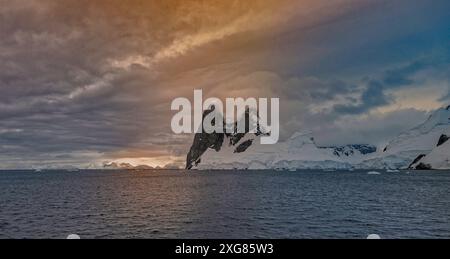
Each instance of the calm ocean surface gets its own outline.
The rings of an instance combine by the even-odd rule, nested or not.
[[[0,171],[0,238],[66,238],[68,234],[75,233],[84,238],[366,238],[368,234],[377,233],[383,238],[450,238],[450,172],[414,172],[409,174],[405,171],[393,173],[378,170],[381,174],[370,174],[366,171],[337,171],[333,172],[313,171],[282,172],[270,171],[212,171],[208,172],[154,171],[131,172],[127,171],[86,171],[74,172],[54,171],[50,172]]]

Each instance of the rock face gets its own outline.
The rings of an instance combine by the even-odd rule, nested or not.
[[[193,143],[187,156],[186,163],[186,169],[191,169],[200,164],[202,155],[209,149],[219,152],[222,148],[226,139],[228,140],[228,145],[233,147],[238,146],[234,149],[235,153],[243,153],[253,144],[253,139],[246,140],[241,142],[245,136],[249,135],[250,130],[255,127],[257,132],[255,136],[265,135],[259,125],[257,118],[252,118],[252,113],[247,109],[244,115],[241,119],[245,121],[245,133],[237,133],[238,122],[236,122],[231,126],[234,133],[206,133],[203,129],[202,133],[196,133],[194,139]],[[210,110],[205,110],[203,114],[203,120],[209,114],[216,111],[213,105]],[[224,127],[223,132],[226,132],[228,125],[224,122]],[[213,119],[213,124],[215,123]]]
[[[209,134],[203,131],[202,133],[196,133],[194,139],[193,143],[189,152],[187,156],[186,165],[186,169],[190,169],[194,166],[198,165],[201,161],[201,157],[209,148],[213,149],[218,152],[221,148],[223,144],[225,133],[213,133]],[[215,110],[212,106],[211,109],[204,111],[203,115],[203,119],[209,114]]]
[[[418,170],[429,170],[433,169],[431,165],[429,164],[419,163],[416,167],[415,169]]]
[[[225,134],[219,133],[207,134],[209,133],[196,133],[195,136],[194,141],[189,152],[187,156],[186,169],[191,169],[194,165],[198,165],[201,161],[201,156],[210,148],[218,152],[221,148],[223,144],[224,140]]]
[[[408,166],[408,169],[415,169],[414,166],[416,164],[423,158],[427,155],[423,154],[420,154],[417,158],[415,158],[413,162]]]
[[[248,139],[250,140],[245,141],[236,148],[234,152],[236,153],[240,153],[244,152],[252,145],[253,141],[253,139]]]
[[[347,157],[355,155],[355,153],[359,153],[364,155],[374,153],[378,150],[377,149],[376,147],[372,145],[363,144],[359,144],[357,145],[350,145],[331,147],[324,147],[327,148],[333,148],[334,150],[334,154],[339,157],[343,156],[347,156]]]
[[[439,139],[437,146],[438,147],[440,146],[446,142],[450,139],[450,137],[446,136],[448,135],[443,134]]]

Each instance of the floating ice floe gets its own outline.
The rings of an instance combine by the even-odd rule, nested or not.
[[[71,234],[67,236],[67,239],[81,239],[79,235],[75,234]]]
[[[394,169],[387,169],[386,172],[391,173],[401,172],[399,171],[401,170]]]
[[[379,235],[375,234],[371,234],[369,235],[368,235],[367,239],[375,240],[376,239],[381,239],[381,237]]]

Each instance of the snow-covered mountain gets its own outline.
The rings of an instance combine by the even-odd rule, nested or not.
[[[125,163],[109,162],[104,162],[103,167],[103,169],[118,170],[147,170],[154,169],[153,167],[146,165],[141,165],[135,166],[129,163]]]
[[[436,169],[450,168],[448,151],[450,141],[444,143],[437,147],[438,142],[442,142],[443,136],[450,136],[450,106],[445,109],[439,109],[432,114],[427,121],[417,127],[403,133],[393,140],[383,149],[377,152],[376,147],[364,144],[333,147],[320,147],[315,143],[312,132],[300,132],[295,134],[287,140],[274,145],[260,145],[258,134],[210,134],[202,133],[196,135],[187,159],[187,169],[284,169],[288,170],[301,169],[348,169],[352,168],[373,169],[402,169],[412,165],[419,169],[418,165],[422,163]]]
[[[222,145],[219,152],[207,152],[202,156],[201,161],[196,168],[201,169],[264,169],[268,168],[281,169],[314,168],[350,168],[351,164],[340,159],[334,153],[334,149],[330,148],[319,148],[315,143],[311,133],[297,133],[291,137],[288,141],[272,145],[261,145],[256,137],[248,134],[238,143],[253,143],[243,152],[238,152],[235,146],[228,144]]]
[[[444,109],[442,108],[433,113],[428,119],[427,121],[415,128],[403,133],[389,143],[385,148],[384,152],[391,153],[395,153],[409,151],[429,151],[434,148],[441,135],[450,133],[450,108]]]
[[[294,134],[289,140],[273,145],[261,145],[259,139],[264,133],[259,131],[255,134],[248,133],[244,134],[236,133],[232,134],[222,133],[212,133],[214,134],[200,133],[195,135],[194,142],[187,157],[186,169],[289,169],[310,168],[317,169],[352,168],[352,165],[363,158],[366,154],[376,151],[375,147],[368,145],[353,145],[337,147],[318,147],[315,142],[311,132],[301,132]],[[250,120],[247,113],[250,124],[259,128],[254,118]]]
[[[369,168],[408,168],[422,157],[426,156],[436,148],[442,135],[450,135],[450,107],[439,109],[431,114],[429,118],[422,124],[412,129],[401,134],[396,138],[389,142],[381,154],[364,162],[360,167]]]
[[[411,166],[411,168],[418,169],[449,169],[450,167],[450,142],[447,137],[447,140],[442,144],[433,149],[428,155],[422,156],[416,161]]]
[[[377,151],[377,149],[375,146],[366,144],[348,144],[350,145],[339,146],[323,147],[326,148],[331,148],[334,150],[333,154],[339,157],[348,157],[357,154],[365,155],[373,153]]]

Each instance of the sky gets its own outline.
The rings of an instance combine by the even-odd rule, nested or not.
[[[126,162],[156,166],[183,166],[193,135],[174,135],[169,126],[174,113],[170,108],[171,101],[178,97],[193,98],[193,89],[202,89],[205,97],[280,97],[281,139],[285,139],[298,131],[312,131],[319,145],[366,144],[382,145],[400,133],[424,121],[431,111],[450,104],[450,2],[446,0],[251,0],[164,0],[156,1],[128,0],[0,0],[0,169],[99,165],[106,161]]]

